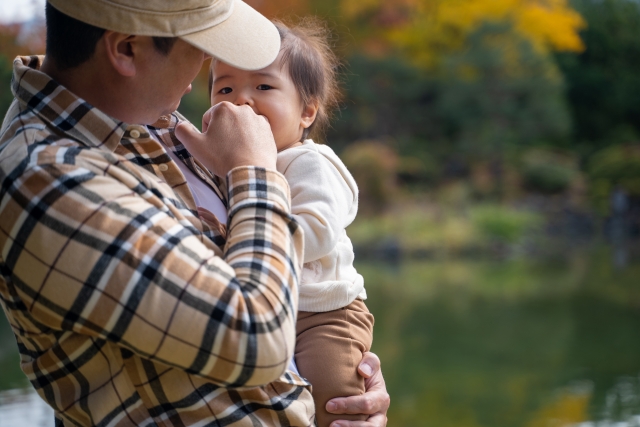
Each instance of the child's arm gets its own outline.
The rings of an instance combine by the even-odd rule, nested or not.
[[[304,255],[304,263],[314,261],[326,255],[335,247],[339,237],[343,231],[354,219],[357,211],[357,187],[354,180],[340,160],[334,154],[331,161],[323,155],[313,150],[305,150],[291,162],[283,172],[290,186],[292,201],[292,213],[303,229],[305,246]]]

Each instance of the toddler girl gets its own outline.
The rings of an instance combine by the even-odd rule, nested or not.
[[[316,144],[309,136],[317,133],[328,123],[328,113],[337,101],[336,59],[328,44],[324,27],[315,21],[309,19],[292,28],[275,22],[281,36],[281,51],[273,64],[259,71],[239,70],[217,60],[212,61],[210,80],[211,105],[224,101],[239,105],[249,105],[257,114],[266,116],[269,121],[278,150],[277,168],[288,180],[291,191],[293,215],[304,230],[305,254],[301,280],[295,361],[300,374],[312,383],[318,426],[328,426],[333,420],[348,417],[331,415],[324,408],[330,398],[364,394],[364,379],[356,372],[363,353],[371,348],[373,319],[363,301],[366,297],[362,279],[353,266],[354,252],[345,229],[355,218],[358,202],[358,191],[355,181],[343,163],[328,146]],[[350,419],[365,419],[352,415]]]

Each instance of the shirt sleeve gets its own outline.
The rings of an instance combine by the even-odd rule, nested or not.
[[[319,259],[328,254],[336,245],[343,230],[352,222],[355,215],[354,208],[354,203],[357,199],[356,189],[351,188],[339,170],[326,158],[318,152],[310,150],[306,150],[301,154],[291,161],[284,173],[289,183],[291,189],[292,211],[294,217],[304,231],[304,263]]]
[[[184,370],[226,387],[257,386],[276,380],[285,370],[294,350],[298,273],[303,244],[301,231],[290,215],[289,187],[279,172],[251,167],[232,169],[227,178],[229,205],[228,239],[223,253],[184,217],[186,210],[173,208],[158,189],[132,178],[131,174],[113,165],[104,169],[84,167],[73,159],[76,153],[59,151],[55,157],[69,163],[43,164],[28,168],[1,200],[0,213],[11,235],[2,247],[3,269],[17,293],[15,297],[40,328],[95,337],[96,349],[102,340],[110,341],[145,358]]]

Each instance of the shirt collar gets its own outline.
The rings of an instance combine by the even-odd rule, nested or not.
[[[19,56],[14,60],[13,67],[12,92],[17,99],[36,114],[51,127],[61,133],[88,146],[97,147],[114,152],[127,128],[126,124],[107,115],[80,98],[39,70],[45,56]]]

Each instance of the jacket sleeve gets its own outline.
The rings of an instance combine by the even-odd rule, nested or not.
[[[80,161],[66,161],[77,154],[60,150],[54,157],[65,160],[64,164],[41,164],[25,169],[12,189],[1,194],[0,212],[5,228],[13,234],[0,240],[5,280],[15,289],[15,296],[40,326],[63,333],[76,333],[110,341],[141,356],[203,377],[222,386],[253,386],[266,384],[278,378],[285,370],[294,350],[298,271],[303,248],[302,233],[290,214],[290,197],[287,182],[279,172],[250,167],[233,169],[227,177],[229,205],[228,238],[223,254],[183,216],[184,210],[175,209],[153,185],[146,186],[115,165],[106,168],[84,167]]]
[[[294,217],[304,231],[304,262],[310,262],[321,258],[329,253],[335,247],[342,232],[353,220],[355,216],[354,208],[357,202],[357,190],[350,186],[337,168],[325,157],[316,151],[306,150],[290,162],[284,173],[289,183],[291,189],[292,211]]]

